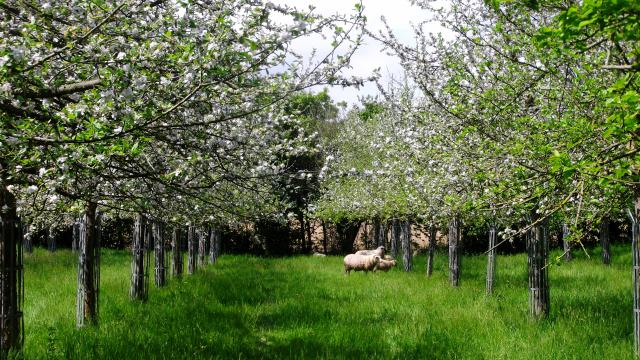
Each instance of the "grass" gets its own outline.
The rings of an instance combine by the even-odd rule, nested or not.
[[[580,254],[572,263],[551,267],[551,316],[546,320],[537,323],[528,318],[526,259],[524,255],[498,257],[495,294],[487,298],[484,288],[485,256],[465,257],[462,262],[461,287],[452,289],[448,284],[446,256],[437,253],[433,278],[424,277],[424,257],[415,258],[414,272],[408,274],[396,269],[387,273],[342,275],[341,257],[299,257],[268,259],[245,256],[222,256],[216,266],[209,266],[192,276],[174,279],[163,290],[152,287],[148,303],[133,302],[128,299],[130,256],[128,252],[103,250],[99,327],[75,329],[76,258],[71,252],[62,250],[52,254],[40,249],[25,257],[25,298],[24,309],[26,336],[23,356],[28,359],[108,358],[112,359],[166,358],[171,359],[204,358],[244,359],[309,358],[504,359],[633,359],[631,271],[629,245],[613,247],[613,263],[609,268],[601,265],[598,251],[594,250],[591,260]]]

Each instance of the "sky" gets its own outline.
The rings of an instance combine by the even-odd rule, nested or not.
[[[414,33],[412,29],[412,24],[417,24],[426,19],[428,15],[425,11],[416,6],[411,6],[408,0],[362,0],[364,14],[367,18],[367,27],[371,32],[376,33],[384,28],[381,16],[384,15],[389,25],[393,30],[397,38],[404,43],[410,44],[414,43]],[[379,68],[382,76],[381,80],[383,84],[387,83],[391,77],[398,79],[402,78],[402,69],[396,57],[386,55],[382,45],[372,38],[366,37],[363,44],[352,57],[351,67],[346,74],[365,77],[369,77],[374,69]],[[326,15],[338,13],[348,14],[355,12],[354,7],[357,0],[271,0],[275,3],[290,5],[302,9],[312,5],[316,7],[315,13]],[[375,96],[378,92],[376,85],[369,83],[359,89],[353,88],[344,88],[337,86],[329,88],[329,94],[335,102],[344,101],[350,105],[359,104],[358,96],[370,95]],[[295,50],[305,55],[311,54],[314,45],[312,40],[292,44]],[[322,89],[312,89],[318,91]]]

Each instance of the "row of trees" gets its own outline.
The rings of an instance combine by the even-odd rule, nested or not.
[[[317,207],[318,216],[335,221],[401,218],[448,230],[450,281],[456,287],[460,277],[459,250],[462,223],[483,224],[489,231],[487,291],[492,292],[495,267],[495,248],[508,239],[522,238],[528,249],[530,311],[536,319],[549,314],[548,254],[549,224],[564,224],[565,258],[590,230],[600,228],[605,264],[608,260],[608,227],[611,220],[625,220],[627,211],[633,225],[634,269],[640,257],[637,249],[639,199],[638,150],[636,144],[640,117],[638,17],[640,9],[634,1],[524,1],[453,0],[444,8],[431,1],[414,1],[418,5],[433,14],[415,29],[416,44],[402,44],[390,29],[373,35],[399,57],[407,77],[388,87],[379,87],[384,96],[370,116],[354,113],[347,117],[321,172],[323,191]],[[426,31],[431,24],[441,24],[447,31],[435,35]],[[639,299],[638,273],[634,270],[634,298]],[[636,353],[640,354],[640,327],[635,327]],[[639,301],[635,301],[634,324],[640,324]],[[498,227],[503,240],[496,239]]]
[[[159,223],[205,227],[259,219],[283,219],[292,198],[278,196],[277,186],[290,184],[305,174],[291,165],[294,158],[312,157],[316,151],[299,115],[285,106],[292,94],[314,85],[334,83],[349,85],[362,83],[363,79],[342,77],[340,73],[359,44],[364,21],[359,6],[353,15],[317,16],[312,9],[301,10],[260,1],[124,1],[116,3],[80,0],[42,2],[3,1],[0,5],[0,198],[2,224],[0,254],[0,346],[3,351],[20,347],[22,338],[21,299],[21,223],[30,224],[35,228],[51,227],[64,213],[71,218],[81,217],[79,269],[78,324],[96,322],[99,261],[99,215],[135,218],[134,245],[147,235],[162,239]],[[305,63],[291,49],[291,43],[301,38],[323,35],[333,45],[325,54]],[[139,214],[143,214],[154,223],[146,227]],[[139,258],[134,246],[134,263],[144,266]]]

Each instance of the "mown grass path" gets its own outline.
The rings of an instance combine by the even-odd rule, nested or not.
[[[195,275],[171,280],[165,289],[152,288],[147,304],[128,300],[130,254],[124,251],[103,251],[100,326],[78,331],[75,326],[76,258],[69,250],[50,254],[43,250],[25,256],[25,316],[26,338],[24,353],[26,358],[142,359],[157,358],[177,359],[206,358],[242,359],[247,358],[324,358],[491,359],[632,359],[631,276],[629,245],[618,245],[613,248],[613,261],[610,267],[601,266],[598,249],[593,250],[591,260],[581,254],[571,263],[551,268],[551,317],[537,324],[528,318],[526,260],[524,255],[498,256],[495,295],[487,298],[484,288],[485,256],[463,257],[460,289],[448,285],[445,254],[437,253],[433,278],[424,276],[424,257],[417,257],[413,273],[407,274],[395,269],[388,273],[342,275],[342,257],[299,257],[268,259],[244,256],[222,256],[217,265],[207,267]]]

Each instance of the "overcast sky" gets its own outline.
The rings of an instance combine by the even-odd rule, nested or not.
[[[383,14],[399,40],[409,44],[413,43],[413,31],[411,25],[419,23],[427,18],[425,11],[415,6],[411,6],[408,0],[363,0],[364,13],[367,18],[367,28],[375,34],[384,28],[380,18]],[[384,84],[392,74],[397,79],[402,77],[402,71],[397,59],[384,53],[382,46],[373,39],[367,37],[362,47],[358,49],[351,62],[352,68],[347,72],[351,75],[361,76],[365,77],[370,76],[374,69],[380,68]],[[275,3],[285,4],[295,6],[300,9],[307,8],[311,4],[316,7],[316,12],[325,15],[340,13],[355,13],[354,6],[357,0],[271,0]],[[334,101],[345,101],[351,105],[358,103],[358,96],[369,95],[374,95],[378,92],[375,84],[366,84],[363,88],[357,89],[353,88],[331,87],[329,92]],[[304,54],[310,54],[314,45],[312,40],[294,44],[294,48]]]

